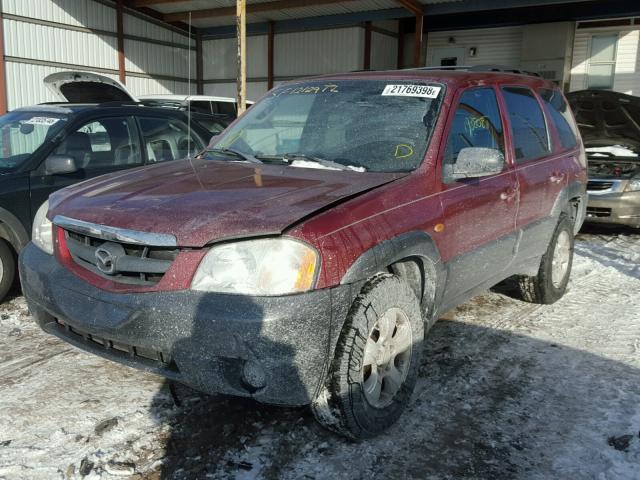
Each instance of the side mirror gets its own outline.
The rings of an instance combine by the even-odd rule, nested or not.
[[[480,147],[468,147],[460,150],[455,164],[446,166],[445,175],[449,178],[454,179],[475,178],[493,175],[502,172],[505,166],[505,159],[503,153],[496,149]]]
[[[75,160],[73,157],[66,155],[50,155],[45,161],[45,174],[49,175],[60,174],[67,174],[76,172],[78,169],[76,165]]]

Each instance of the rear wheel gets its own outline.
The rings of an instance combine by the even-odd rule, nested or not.
[[[10,246],[5,241],[0,239],[0,302],[3,301],[13,284],[15,279],[16,265],[14,253]]]
[[[525,301],[542,304],[551,304],[557,301],[564,295],[569,279],[572,265],[574,245],[573,225],[566,215],[562,215],[555,230],[546,252],[542,258],[537,276],[519,276],[519,286],[522,297]]]
[[[354,440],[370,437],[383,432],[399,418],[409,401],[415,385],[421,354],[424,331],[419,302],[410,286],[397,276],[381,275],[370,281],[356,299],[346,320],[337,344],[335,356],[323,389],[311,406],[316,418],[323,426]]]

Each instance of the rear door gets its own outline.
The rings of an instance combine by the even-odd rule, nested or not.
[[[512,147],[520,193],[520,201],[517,218],[517,227],[523,230],[520,252],[522,258],[534,256],[543,253],[546,249],[549,232],[554,227],[550,214],[557,198],[567,181],[562,165],[561,157],[552,152],[551,136],[541,102],[533,90],[526,86],[503,86],[501,90],[509,120]]]
[[[498,105],[496,91],[492,86],[467,89],[460,97],[450,124],[442,161],[443,180],[443,191],[441,198],[444,215],[444,240],[441,244],[443,260],[449,264],[449,275],[447,289],[448,301],[500,274],[511,263],[516,238],[515,223],[518,201],[517,179],[508,160],[502,173],[474,179],[452,180],[446,177],[447,165],[455,164],[459,152],[465,147],[481,147],[499,150],[506,157],[503,121]]]

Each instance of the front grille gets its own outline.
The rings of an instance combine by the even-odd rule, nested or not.
[[[100,276],[115,282],[143,286],[152,286],[157,284],[163,277],[179,253],[179,249],[170,247],[153,247],[108,241],[68,230],[64,230],[67,247],[72,258],[75,263]],[[112,269],[105,269],[105,262],[101,263],[97,254],[99,250],[109,252],[108,260],[113,267]]]
[[[56,318],[55,321],[55,327],[58,332],[63,335],[78,342],[82,342],[94,349],[103,349],[109,354],[143,363],[158,368],[178,372],[178,368],[171,355],[164,352],[127,344],[91,334],[75,327],[72,327],[64,322]]]
[[[609,208],[587,207],[587,217],[610,217],[611,215],[612,210],[613,209]]]
[[[614,184],[614,182],[602,181],[588,181],[587,188],[588,191],[601,191],[611,189]]]

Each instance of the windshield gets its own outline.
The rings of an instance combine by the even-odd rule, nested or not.
[[[67,117],[62,114],[47,112],[19,111],[9,113],[0,117],[0,169],[11,170],[18,167],[48,139],[54,136],[66,122]]]
[[[277,88],[256,104],[234,125],[228,129],[208,147],[204,157],[208,159],[236,161],[273,162],[309,168],[347,169],[359,171],[384,172],[410,171],[416,168],[423,160],[444,92],[442,86],[417,81],[379,80],[334,80],[328,81],[310,81]]]

